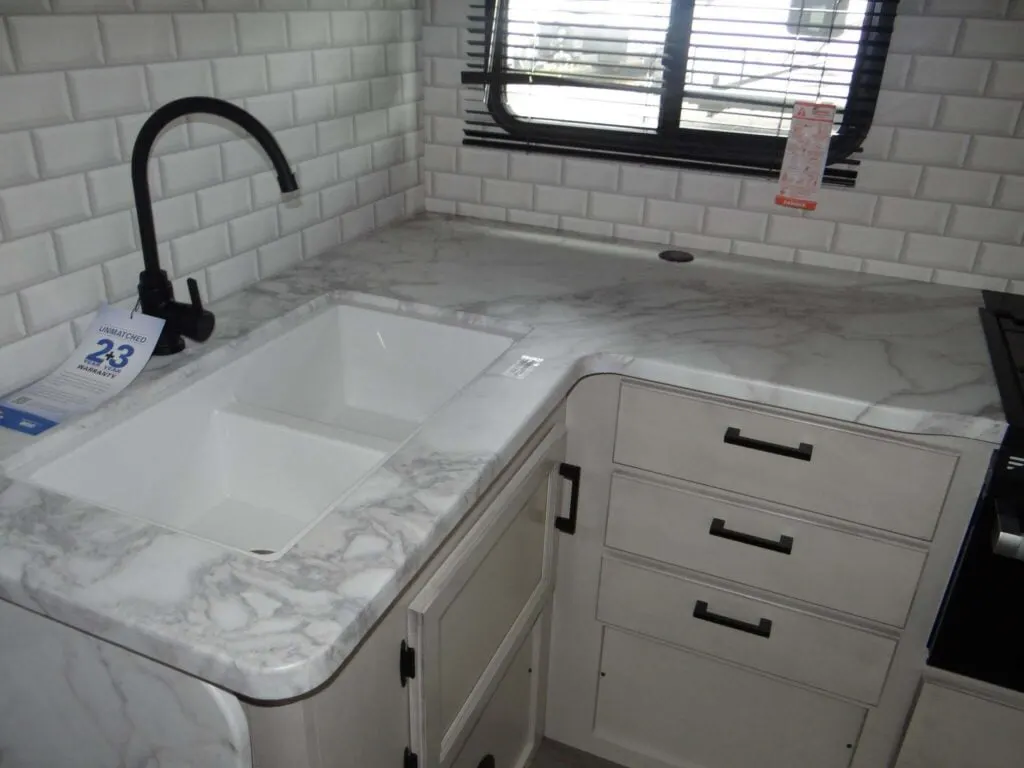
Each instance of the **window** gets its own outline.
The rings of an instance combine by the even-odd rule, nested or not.
[[[896,11],[896,0],[488,0],[471,19],[472,60],[462,82],[475,87],[480,101],[468,108],[465,144],[650,162],[768,176],[779,173],[793,106],[796,101],[826,102],[838,106],[825,181],[850,186],[855,178],[855,155],[870,127]]]

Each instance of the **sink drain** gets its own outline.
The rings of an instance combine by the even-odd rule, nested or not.
[[[250,552],[254,554],[261,555],[270,555],[274,554],[274,550],[262,549],[251,549]]]
[[[675,250],[666,250],[659,253],[659,258],[666,261],[674,263],[685,263],[692,262],[695,258],[693,254],[687,251]]]

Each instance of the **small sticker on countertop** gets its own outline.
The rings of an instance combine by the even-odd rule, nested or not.
[[[504,372],[504,376],[517,379],[524,379],[529,375],[543,362],[543,358],[533,357],[523,355],[520,359]]]
[[[35,436],[49,429],[71,416],[92,410],[127,387],[143,369],[155,348],[164,320],[124,309],[107,306],[100,309],[79,345],[59,368],[39,381],[0,400],[0,426]]]
[[[817,198],[822,184],[836,111],[836,105],[797,102],[794,107],[791,124],[780,175],[779,187],[775,202],[781,206],[813,211],[817,208]]]

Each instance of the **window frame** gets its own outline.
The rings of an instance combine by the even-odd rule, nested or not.
[[[687,65],[686,56],[672,56],[671,50],[688,51],[695,0],[672,0],[664,57],[665,77],[656,132],[547,124],[519,119],[505,104],[505,85],[523,83],[566,85],[573,81],[562,76],[526,75],[504,70],[509,0],[486,0],[483,72],[465,73],[462,82],[488,86],[484,103],[494,123],[508,135],[498,138],[491,132],[465,129],[466,144],[526,149],[537,152],[645,162],[763,176],[777,176],[781,167],[787,138],[744,133],[680,127]],[[831,141],[827,159],[826,182],[852,185],[856,173],[828,167],[844,163],[857,163],[850,158],[860,150],[872,124],[899,0],[868,0],[864,29],[854,65],[849,96],[838,131]]]

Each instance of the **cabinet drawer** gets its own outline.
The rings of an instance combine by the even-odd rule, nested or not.
[[[616,473],[612,480],[606,543],[612,547],[900,627],[905,621],[926,558],[923,552],[848,533],[776,513],[750,507],[697,486],[672,486]]]
[[[615,462],[720,488],[923,539],[931,539],[955,466],[956,456],[839,429],[720,404],[631,384],[622,384],[615,451]]]
[[[863,708],[609,628],[605,631],[595,728],[599,737],[669,764],[719,768],[847,768],[866,713]]]
[[[871,704],[878,702],[896,644],[894,640],[811,615],[689,580],[606,557],[603,561],[598,606],[598,620]]]
[[[453,745],[459,742],[478,715],[496,681],[550,597],[553,580],[554,513],[560,493],[555,468],[564,453],[564,427],[549,435],[510,481],[409,605],[409,641],[417,654],[417,669],[410,688],[412,742],[424,768],[445,768],[451,764]]]

